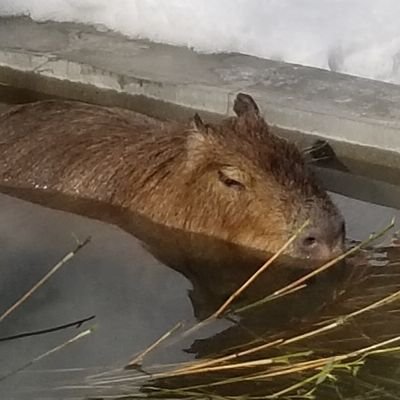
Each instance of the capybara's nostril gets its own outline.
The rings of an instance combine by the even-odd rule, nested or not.
[[[315,236],[308,236],[304,238],[302,243],[304,247],[304,248],[308,248],[315,247],[317,244],[317,240]]]
[[[318,230],[314,229],[310,232],[305,232],[305,234],[301,236],[297,242],[298,249],[302,258],[318,260],[328,259],[331,255],[331,245],[326,234],[325,234],[323,230]]]

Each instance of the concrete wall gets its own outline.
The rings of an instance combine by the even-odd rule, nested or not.
[[[118,94],[135,99],[146,99],[145,106],[138,100],[133,107],[141,111],[159,108],[160,100],[164,108],[173,105],[221,115],[230,114],[233,100],[237,92],[242,91],[249,93],[255,98],[269,123],[280,127],[330,139],[340,154],[397,167],[400,153],[400,86],[393,85],[326,71],[235,54],[205,55],[196,53],[188,49],[133,40],[111,32],[99,32],[90,27],[67,23],[36,23],[27,18],[0,18],[0,81],[17,86],[33,89],[46,93],[84,100],[96,99],[105,102],[104,98]]]

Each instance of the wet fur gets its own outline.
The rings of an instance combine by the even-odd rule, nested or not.
[[[311,212],[321,214],[321,220],[337,217],[337,211],[324,191],[318,185],[297,148],[285,140],[271,134],[265,121],[259,115],[258,108],[239,96],[234,108],[238,116],[229,118],[216,125],[203,124],[199,116],[187,124],[158,121],[130,111],[66,101],[44,101],[15,107],[0,117],[0,181],[4,184],[19,187],[43,189],[94,200],[132,210],[166,226],[208,235],[250,247],[272,252],[278,249]],[[235,168],[246,182],[247,190],[240,193],[240,189],[227,191],[216,178],[216,171],[222,168]]]

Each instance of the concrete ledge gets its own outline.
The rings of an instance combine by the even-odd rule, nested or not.
[[[242,91],[253,94],[269,123],[285,129],[297,130],[338,141],[400,153],[400,86],[393,85],[321,70],[235,54],[205,55],[196,53],[188,49],[133,40],[111,32],[99,32],[90,27],[68,23],[36,23],[27,18],[0,18],[0,67],[27,73],[33,76],[81,84],[134,96],[141,96],[203,111],[224,115],[231,113],[232,102],[237,92]],[[0,80],[8,84],[7,74],[0,73]]]

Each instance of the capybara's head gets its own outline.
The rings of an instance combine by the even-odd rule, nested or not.
[[[200,230],[237,244],[271,253],[277,252],[308,220],[308,224],[300,233],[286,251],[286,255],[301,259],[326,260],[340,253],[343,249],[345,230],[345,223],[340,213],[327,194],[319,185],[300,152],[295,145],[271,133],[256,104],[250,96],[240,93],[236,98],[234,105],[235,117],[229,118],[220,124],[204,124],[198,114],[193,118],[192,127],[186,139],[186,161],[183,172],[186,176],[185,182],[191,197],[190,201],[184,200],[187,205],[186,212],[192,216],[186,219],[185,228],[189,230]]]

